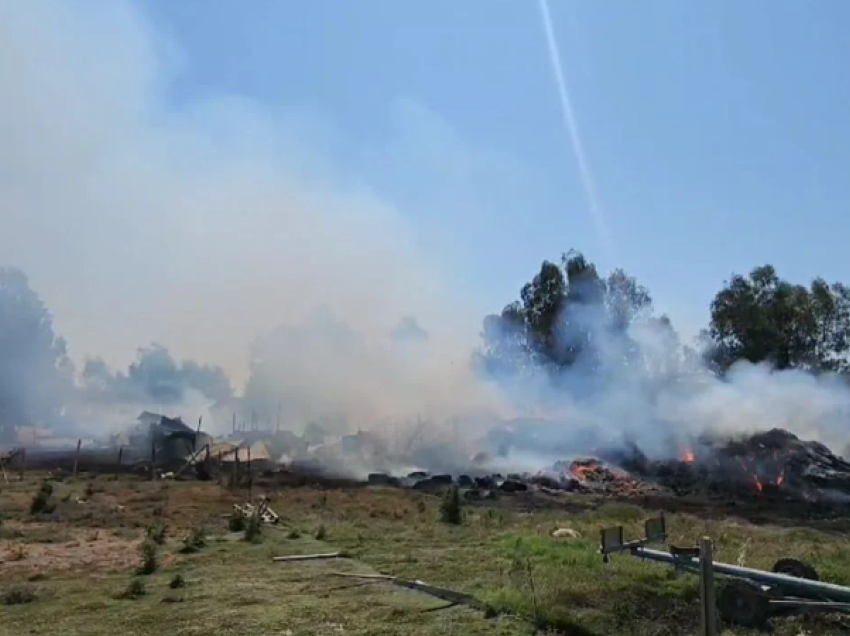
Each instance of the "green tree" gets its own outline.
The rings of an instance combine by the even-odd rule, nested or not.
[[[73,390],[73,369],[66,352],[65,341],[54,334],[51,315],[37,293],[31,289],[26,275],[16,268],[0,267],[0,440],[12,438],[16,427],[37,422],[48,422],[60,416],[65,401]]]
[[[755,363],[768,363],[779,370],[792,368],[815,372],[848,370],[848,354],[850,350],[850,290],[841,283],[828,284],[821,278],[816,279],[807,287],[780,279],[772,265],[756,267],[748,276],[734,275],[716,295],[711,306],[711,322],[703,335],[709,345],[707,357],[719,372],[724,372],[739,359]]]
[[[621,269],[614,270],[606,279],[600,276],[595,266],[580,253],[574,251],[563,255],[560,266],[545,260],[538,274],[520,290],[520,299],[506,306],[500,314],[484,318],[482,335],[483,345],[475,357],[485,372],[496,375],[521,373],[530,367],[560,370],[580,364],[589,372],[599,371],[608,352],[606,348],[613,344],[620,348],[624,362],[638,362],[640,348],[627,334],[630,327],[638,322],[648,323],[652,318],[652,300],[648,290]]]
[[[138,348],[135,361],[130,364],[126,372],[113,373],[101,358],[90,358],[86,360],[82,370],[81,377],[88,398],[95,398],[107,401],[145,401],[150,400],[163,404],[179,404],[185,397],[187,390],[193,389],[220,403],[225,403],[232,399],[233,393],[228,377],[220,367],[200,364],[192,360],[185,360],[179,364],[164,345],[153,343],[148,347]]]

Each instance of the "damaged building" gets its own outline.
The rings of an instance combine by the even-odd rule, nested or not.
[[[155,451],[157,461],[164,464],[175,463],[181,463],[198,449],[212,442],[212,438],[208,434],[192,428],[182,421],[181,417],[171,418],[160,414],[144,411],[137,418],[137,423],[127,435],[127,444],[141,455],[150,454],[152,446]]]

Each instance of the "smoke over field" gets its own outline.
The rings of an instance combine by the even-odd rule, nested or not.
[[[397,413],[445,412],[494,403],[465,363],[478,319],[441,269],[439,257],[422,249],[404,214],[372,189],[343,174],[303,136],[314,125],[299,112],[271,112],[239,94],[203,94],[174,104],[182,63],[190,63],[131,2],[98,0],[83,7],[37,1],[0,3],[0,38],[4,43],[0,79],[5,97],[0,104],[0,157],[3,261],[21,268],[55,314],[55,329],[69,339],[68,355],[90,382],[127,400],[141,389],[168,403],[180,393],[170,363],[157,370],[173,376],[162,385],[147,366],[120,377],[103,367],[124,368],[138,346],[161,341],[176,359],[202,360],[198,367],[179,370],[188,387],[211,380],[224,390],[222,377],[201,378],[206,363],[226,369],[237,389],[247,382],[252,400],[272,404],[297,394],[302,403],[292,415],[306,418],[319,411],[345,411],[358,422]],[[428,333],[427,342],[393,332],[409,316]],[[89,353],[102,359],[85,363]]]
[[[481,323],[480,303],[447,266],[438,246],[426,245],[404,211],[358,176],[345,173],[321,147],[319,124],[299,111],[272,111],[238,94],[180,93],[179,82],[190,59],[128,1],[96,0],[83,5],[31,0],[0,3],[0,88],[0,205],[4,226],[0,241],[3,262],[21,270],[3,270],[0,286],[0,415],[7,426],[39,423],[70,425],[67,405],[104,409],[126,404],[159,406],[191,419],[242,394],[238,408],[299,431],[310,421],[327,417],[364,430],[394,422],[429,422],[426,436],[453,441],[458,452],[475,452],[488,431],[513,418],[544,417],[549,424],[527,432],[523,452],[531,462],[556,453],[586,453],[602,445],[634,443],[651,456],[674,456],[691,439],[708,431],[725,435],[781,427],[831,445],[842,443],[850,404],[845,376],[772,356],[777,347],[740,353],[737,365],[707,364],[703,353],[682,344],[670,320],[654,315],[650,293],[619,269],[603,280],[584,259],[546,264],[518,301]],[[831,289],[815,294],[822,320],[822,334],[837,334],[846,322],[846,295]],[[847,344],[833,346],[822,337],[816,346],[846,358]],[[718,331],[711,347],[744,340]],[[33,291],[37,290],[55,315],[54,321]],[[770,324],[810,324],[778,319]]]

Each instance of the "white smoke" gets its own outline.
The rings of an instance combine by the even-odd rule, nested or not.
[[[132,3],[122,0],[96,0],[82,4],[37,0],[0,0],[0,140],[0,209],[3,221],[0,248],[4,259],[24,269],[55,315],[57,330],[67,337],[73,356],[99,355],[113,368],[124,368],[138,346],[160,341],[178,356],[224,366],[238,387],[247,379],[250,344],[281,324],[310,334],[274,363],[267,391],[310,395],[313,410],[326,406],[353,411],[352,418],[364,420],[399,411],[456,411],[490,405],[494,402],[468,368],[466,354],[476,336],[478,318],[441,268],[439,251],[423,249],[405,215],[354,176],[340,174],[329,160],[310,148],[312,122],[300,113],[275,113],[242,96],[218,94],[174,105],[171,90],[186,59],[175,43],[164,40]],[[389,345],[393,330],[405,316],[414,316],[430,336],[413,361]],[[324,305],[357,336],[358,347],[335,348],[312,312]]]
[[[807,440],[821,441],[837,453],[844,452],[850,415],[850,386],[846,377],[830,374],[817,376],[797,370],[775,371],[769,365],[739,361],[721,378],[708,370],[698,352],[684,348],[668,325],[658,321],[636,322],[622,335],[614,332],[595,308],[580,320],[582,328],[589,327],[591,345],[589,358],[583,353],[574,365],[558,372],[528,363],[521,374],[507,373],[497,376],[495,381],[516,401],[527,406],[526,415],[540,419],[511,426],[515,449],[513,457],[525,466],[542,465],[562,457],[622,450],[633,444],[652,459],[675,458],[705,435],[723,438],[742,436],[775,428],[785,429]],[[587,361],[592,359],[593,371],[587,370]]]
[[[583,445],[576,431],[586,423],[606,433],[627,434],[645,446],[662,448],[665,437],[715,430],[738,432],[780,426],[833,445],[843,436],[850,398],[842,381],[742,366],[722,382],[690,367],[683,378],[664,335],[651,331],[634,335],[654,370],[612,372],[602,392],[580,391],[587,379],[570,372],[554,386],[533,376],[506,394],[477,380],[467,364],[482,316],[443,268],[440,249],[424,250],[404,214],[355,177],[341,175],[330,160],[304,142],[304,130],[316,124],[302,114],[273,112],[239,95],[214,95],[173,106],[171,90],[186,60],[125,0],[66,3],[47,0],[0,0],[0,213],[3,223],[0,246],[4,261],[22,267],[55,314],[57,331],[68,338],[73,356],[101,355],[115,368],[124,368],[139,345],[160,341],[178,356],[224,366],[238,386],[248,377],[252,341],[254,362],[266,365],[260,392],[272,410],[283,396],[296,405],[291,417],[304,419],[324,411],[345,414],[354,425],[419,413],[439,419],[470,411],[507,412],[503,397],[508,394],[532,413],[549,413],[553,439]],[[604,227],[567,99],[565,115],[597,222]],[[411,315],[429,336],[412,346],[399,347],[392,335],[400,320]],[[567,95],[555,48],[554,62],[562,99]],[[317,320],[316,309],[325,306],[331,319]],[[613,341],[606,354],[613,360],[621,354]],[[544,11],[549,43],[553,43],[548,13]]]

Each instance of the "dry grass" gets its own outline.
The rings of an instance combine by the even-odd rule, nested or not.
[[[622,522],[637,537],[645,512],[621,503],[522,513],[508,506],[464,508],[461,525],[440,522],[439,498],[416,492],[379,488],[295,488],[267,492],[286,526],[263,529],[259,542],[244,541],[242,534],[227,528],[232,504],[246,498],[209,483],[153,483],[126,477],[68,480],[55,484],[56,509],[49,515],[29,515],[29,504],[40,483],[34,476],[5,486],[0,494],[0,514],[4,519],[0,549],[4,577],[0,592],[39,578],[39,593],[33,601],[5,607],[0,634],[139,634],[159,634],[166,625],[170,635],[210,633],[349,634],[401,634],[411,636],[439,634],[531,634],[538,628],[579,635],[680,636],[697,633],[696,578],[685,575],[678,577],[669,568],[620,555],[605,566],[595,550],[600,527]],[[684,515],[668,516],[671,544],[692,545],[703,534],[716,539],[719,560],[768,569],[778,557],[795,556],[813,563],[825,581],[850,584],[850,539],[810,530],[753,525],[732,519],[704,520]],[[390,573],[469,593],[491,605],[495,618],[464,608],[440,609],[445,603],[412,591],[330,576],[333,570]],[[144,579],[144,594],[125,594],[140,563],[139,547],[149,527],[158,522],[169,529],[158,551],[159,569]],[[823,617],[816,619],[779,619],[774,626],[776,636],[845,634],[849,626],[838,619]],[[351,560],[272,564],[271,555],[346,550]],[[556,526],[573,528],[581,538],[554,539],[549,535]],[[206,540],[183,555],[184,537],[196,536],[203,527]]]

